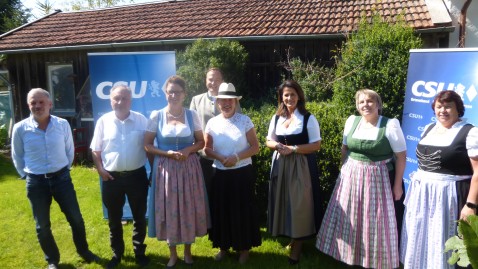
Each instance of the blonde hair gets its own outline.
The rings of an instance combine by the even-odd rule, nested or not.
[[[378,109],[378,113],[380,116],[382,112],[383,104],[381,98],[378,93],[370,89],[361,89],[357,91],[355,95],[356,107],[357,110],[360,114],[359,105],[359,99],[360,95],[364,95],[370,97],[374,99],[377,105]]]

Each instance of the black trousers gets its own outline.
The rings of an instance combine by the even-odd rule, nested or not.
[[[123,214],[123,207],[125,203],[125,197],[127,197],[131,210],[133,218],[133,232],[132,239],[135,255],[144,255],[146,246],[144,242],[146,234],[146,216],[148,188],[148,180],[145,167],[140,168],[132,171],[122,172],[109,172],[114,178],[114,180],[102,181],[102,200],[108,212],[108,220],[110,231],[110,245],[113,251],[115,257],[120,258],[124,252],[123,228],[121,222]]]
[[[212,165],[214,161],[212,160],[201,157],[200,160],[201,167],[203,172],[204,179],[208,196],[212,193],[210,193],[211,187],[211,182],[213,177],[215,173],[215,169]]]

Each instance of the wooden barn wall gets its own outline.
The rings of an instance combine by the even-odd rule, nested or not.
[[[249,85],[249,94],[253,97],[261,97],[275,93],[275,88],[281,83],[284,78],[289,78],[290,75],[286,68],[290,59],[297,58],[308,61],[314,60],[327,66],[331,66],[333,62],[333,53],[341,43],[337,40],[297,40],[295,41],[285,41],[269,42],[263,41],[243,43],[244,46],[249,53],[250,61],[246,70],[246,80]]]
[[[9,71],[13,93],[15,116],[15,123],[20,120],[29,116],[30,112],[26,103],[26,97],[29,90],[36,87],[47,89],[47,64],[72,64],[75,76],[74,82],[75,96],[77,95],[87,80],[89,75],[89,70],[87,53],[116,52],[142,51],[165,50],[175,50],[169,46],[162,47],[148,47],[114,48],[98,50],[88,50],[67,51],[53,52],[18,54],[8,55],[8,60],[7,67]],[[77,103],[76,108],[80,107]]]
[[[72,63],[75,75],[75,97],[89,76],[87,53],[96,52],[156,51],[161,50],[183,50],[185,45],[176,46],[146,46],[123,48],[116,48],[86,51],[87,50],[31,53],[25,54],[13,54],[8,56],[8,67],[13,91],[16,122],[30,115],[26,101],[26,95],[31,88],[47,88],[47,64],[58,63],[56,64]],[[273,42],[267,41],[241,42],[249,53],[249,61],[246,74],[246,79],[251,95],[259,97],[267,94],[279,84],[286,72],[284,65],[289,57],[299,57],[303,59],[312,59],[321,60],[326,62],[332,59],[330,51],[336,43],[327,41],[309,40],[311,41],[285,41]]]

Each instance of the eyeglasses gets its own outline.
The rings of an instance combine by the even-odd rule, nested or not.
[[[167,95],[171,96],[176,95],[178,95],[184,93],[184,91],[171,91],[167,92]]]

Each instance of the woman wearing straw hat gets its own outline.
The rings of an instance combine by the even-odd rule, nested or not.
[[[236,112],[236,107],[241,96],[237,94],[234,85],[230,83],[222,83],[218,89],[217,102],[221,114],[209,120],[205,129],[205,152],[207,156],[214,159],[213,165],[216,169],[216,173],[213,178],[211,184],[210,202],[212,225],[209,235],[214,247],[221,248],[215,257],[218,261],[225,258],[227,251],[231,248],[239,253],[239,261],[242,265],[248,260],[250,248],[261,245],[261,239],[258,220],[258,216],[254,202],[254,185],[256,177],[253,171],[251,157],[259,152],[259,145],[253,123],[248,116]]]

